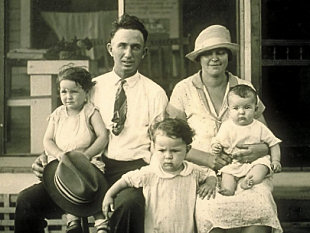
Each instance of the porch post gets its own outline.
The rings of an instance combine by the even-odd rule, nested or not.
[[[118,0],[118,17],[121,17],[125,12],[125,0]]]

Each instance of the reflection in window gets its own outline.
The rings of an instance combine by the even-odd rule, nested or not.
[[[7,132],[5,145],[6,153],[11,154],[30,153],[30,108],[31,107],[28,106],[24,107],[10,107],[8,111]]]

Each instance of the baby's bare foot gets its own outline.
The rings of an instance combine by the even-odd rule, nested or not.
[[[245,177],[241,182],[240,187],[243,189],[248,189],[252,188],[254,184],[253,177],[254,176],[248,176],[250,177]]]

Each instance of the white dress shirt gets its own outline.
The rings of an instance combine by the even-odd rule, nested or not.
[[[114,71],[101,75],[93,79],[96,83],[91,94],[91,100],[99,109],[104,122],[109,132],[109,143],[105,153],[108,158],[123,161],[129,161],[143,158],[147,162],[149,162],[151,157],[150,146],[150,139],[148,133],[148,128],[155,118],[159,117],[164,113],[168,100],[166,93],[159,85],[137,72],[136,74],[126,79],[126,83],[124,84],[124,88],[127,98],[127,118],[123,129],[119,136],[115,136],[112,132],[113,121],[111,121],[113,117],[115,97],[118,86],[121,79]]]

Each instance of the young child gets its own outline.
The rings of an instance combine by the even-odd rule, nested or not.
[[[127,173],[108,190],[104,198],[102,206],[104,215],[106,216],[110,208],[113,212],[113,200],[120,191],[128,187],[143,188],[143,194],[145,198],[145,220],[144,225],[145,233],[157,232],[174,233],[178,232],[189,233],[194,232],[194,211],[197,193],[201,198],[214,196],[217,181],[214,172],[209,169],[205,169],[184,160],[191,147],[193,132],[187,123],[182,120],[168,118],[155,124],[151,133],[152,144],[152,150],[153,154],[150,165],[144,167],[139,170],[132,171]],[[199,188],[196,186],[202,184]]]
[[[102,153],[108,142],[108,136],[106,128],[99,112],[88,100],[88,93],[95,84],[91,79],[90,73],[82,67],[66,67],[61,71],[59,73],[58,78],[61,102],[64,104],[59,107],[50,115],[48,124],[43,141],[45,152],[47,155],[52,156],[59,160],[66,152],[75,150],[82,152],[90,161],[94,156]],[[80,218],[67,213],[67,232],[70,233],[76,232],[81,229]],[[102,213],[95,214],[95,224],[98,233],[101,228],[106,229],[106,222]],[[98,161],[95,164],[99,169],[103,171],[103,161],[101,165]]]
[[[229,119],[222,124],[217,135],[211,140],[211,146],[213,154],[217,155],[223,151],[228,154],[234,155],[238,150],[237,145],[244,144],[267,143],[270,149],[271,159],[269,154],[250,163],[242,163],[233,160],[233,163],[223,167],[220,171],[222,174],[221,188],[219,192],[224,195],[234,195],[237,185],[238,179],[242,178],[240,185],[242,189],[249,189],[253,187],[253,185],[260,183],[271,171],[277,172],[281,172],[280,155],[280,149],[279,144],[281,140],[275,137],[271,131],[262,123],[254,119],[255,114],[257,107],[257,94],[249,85],[236,85],[228,93]]]

